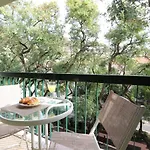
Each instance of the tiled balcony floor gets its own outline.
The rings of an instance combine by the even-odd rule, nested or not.
[[[17,136],[11,136],[6,138],[0,139],[0,150],[6,150],[6,147],[13,146],[11,145],[18,144],[20,142],[20,138]],[[7,149],[8,150],[27,150],[26,144],[24,140],[23,140],[21,144],[21,146],[17,146]],[[73,150],[71,147],[71,149],[58,144],[55,148],[55,150]],[[32,143],[28,142],[29,149],[31,150],[31,144]]]
[[[1,139],[0,140],[0,150],[6,150],[6,149],[6,147],[10,147],[12,148],[7,149],[8,150],[27,150],[26,144],[25,140],[22,140],[21,145],[19,146],[12,147],[10,146],[14,145],[19,143],[21,139],[20,140],[20,135],[24,134],[21,132],[21,133],[14,135],[16,136],[11,136]],[[61,150],[74,150],[71,148],[69,148],[59,144],[58,143],[54,149],[54,142],[53,144],[52,142],[51,147],[50,149]],[[31,142],[30,144],[31,137],[30,133],[27,134],[27,138],[29,149],[30,150],[31,150]],[[35,139],[36,141],[37,137],[35,134]],[[45,140],[44,138],[43,140]]]
[[[11,136],[1,139],[0,140],[0,150],[5,150],[7,146],[8,147],[14,145],[14,144],[18,144],[19,143],[21,139],[19,137],[15,136]],[[15,146],[11,148],[8,149],[10,150],[27,150],[26,143],[23,139],[21,145],[22,146]],[[29,149],[31,146],[30,141],[29,143],[28,141]]]

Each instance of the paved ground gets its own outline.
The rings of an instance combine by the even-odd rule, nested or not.
[[[10,146],[15,145],[19,143],[21,139],[15,136],[11,136],[6,138],[0,139],[0,150],[5,150],[7,146],[8,147],[12,147]],[[11,148],[8,149],[10,150],[27,150],[26,144],[24,140],[23,140],[20,146],[15,146]],[[30,141],[29,143],[28,141],[29,147],[31,147]]]
[[[22,141],[20,146],[15,146],[13,147],[10,146],[15,145],[19,143],[21,139],[20,140],[20,135],[22,135],[22,132],[21,132],[18,134],[17,132],[16,136],[10,136],[6,138],[0,139],[0,150],[6,150],[6,148],[6,147],[10,147],[12,148],[7,149],[8,150],[27,150],[26,142],[24,140]],[[51,143],[51,147],[50,150],[74,150],[71,148],[69,148],[59,144],[56,144],[56,145],[53,143]],[[31,150],[31,146],[30,139],[31,141],[30,136],[31,138],[30,132],[27,136],[28,142],[29,150]],[[35,145],[38,143],[36,142],[38,137],[35,135]],[[42,150],[45,150],[43,147]],[[41,139],[44,140],[46,139]],[[54,144],[55,146],[54,148]]]
[[[143,126],[142,127],[143,131],[144,131],[150,134],[150,122],[148,121],[143,121]],[[137,127],[137,131],[139,128],[139,124]]]
[[[150,134],[150,122],[146,121],[144,122],[143,123],[143,131],[145,131]]]

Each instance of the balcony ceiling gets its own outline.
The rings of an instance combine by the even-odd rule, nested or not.
[[[12,2],[16,0],[0,0],[0,7]]]

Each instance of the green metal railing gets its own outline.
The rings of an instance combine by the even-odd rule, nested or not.
[[[54,81],[56,84],[56,97],[64,97],[69,99],[73,102],[74,106],[74,111],[71,115],[64,119],[53,124],[49,124],[49,132],[50,136],[53,129],[58,131],[62,130],[67,132],[71,130],[72,131],[76,132],[89,133],[90,130],[97,116],[98,116],[101,105],[104,102],[109,90],[113,90],[122,95],[127,96],[133,100],[137,98],[140,92],[141,87],[145,87],[149,89],[150,87],[150,76],[129,76],[107,75],[88,75],[66,74],[57,74],[27,73],[12,73],[0,72],[0,85],[20,84],[21,88],[22,86],[23,93],[22,97],[31,96],[51,96],[47,87],[47,81]],[[42,135],[45,136],[45,130],[42,126]],[[56,113],[61,113],[58,109]],[[96,134],[100,131],[96,130]]]

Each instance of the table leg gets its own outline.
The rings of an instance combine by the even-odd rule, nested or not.
[[[46,150],[48,150],[48,124],[45,124],[45,138]]]
[[[31,146],[32,150],[34,150],[34,126],[29,127],[31,128]]]
[[[41,135],[41,125],[38,125],[38,146],[39,150],[43,149],[42,148],[42,144]]]

